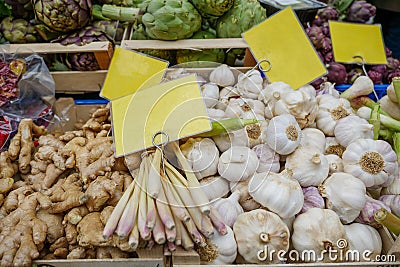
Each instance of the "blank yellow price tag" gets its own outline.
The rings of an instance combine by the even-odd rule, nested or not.
[[[387,64],[386,54],[382,37],[381,25],[374,25],[340,22],[330,21],[329,24],[335,61],[345,63],[359,63],[363,61],[367,64]]]
[[[106,78],[100,94],[100,96],[110,100],[113,100],[133,93],[141,87],[145,88],[159,83],[160,82],[169,63],[166,61],[150,57],[140,53],[118,47],[116,47],[114,52]]]
[[[297,89],[302,86],[313,81],[327,73],[326,69],[304,31],[295,13],[290,6],[272,16],[243,34],[244,38],[249,45],[251,51],[264,70],[270,69],[265,73],[271,82],[282,81],[288,83],[292,88]],[[271,65],[262,63],[263,60],[268,60]]]
[[[152,138],[157,132],[161,131],[167,134],[169,141],[174,141],[186,137],[209,131],[212,129],[211,123],[208,117],[205,104],[195,74],[188,76],[165,83],[139,90],[134,94],[113,100],[111,106],[111,112],[113,124],[113,133],[116,152],[117,157],[128,154],[148,148],[153,147]]]

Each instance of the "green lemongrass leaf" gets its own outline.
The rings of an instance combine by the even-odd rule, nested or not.
[[[373,107],[373,108],[370,116],[369,123],[373,125],[374,139],[375,140],[377,140],[379,137],[380,130],[381,126],[380,119],[380,115],[379,111],[380,109],[380,105],[378,104]]]
[[[400,159],[400,132],[396,132],[394,133],[393,134],[393,148],[396,153],[398,162]]]
[[[195,136],[199,137],[210,137],[223,134],[229,133],[243,128],[248,125],[254,124],[260,122],[256,119],[248,119],[230,118],[232,119],[228,119],[217,121],[213,121],[212,124],[212,130]]]
[[[381,129],[379,132],[380,138],[392,144],[393,142],[393,136],[394,132],[388,129]]]
[[[374,109],[375,106],[380,106],[380,103],[377,103],[367,96],[360,96],[349,101],[353,109],[358,109],[363,106],[369,107],[370,109]],[[387,112],[380,108],[379,109],[379,113],[386,116],[391,117]]]

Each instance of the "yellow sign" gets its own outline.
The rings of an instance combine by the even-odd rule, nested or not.
[[[117,47],[116,46],[103,87],[100,93],[100,96],[110,100],[112,100],[134,93],[141,87],[145,88],[159,83],[160,82],[169,63],[165,61],[150,57],[140,53]]]
[[[345,63],[352,63],[363,62],[369,64],[387,64],[386,54],[382,37],[381,25],[373,25],[330,21],[329,24],[335,61]]]
[[[113,126],[113,133],[116,152],[116,157],[122,156],[128,154],[148,148],[153,147],[153,136],[160,131],[168,135],[168,141],[174,141],[186,137],[209,131],[213,128],[207,114],[206,108],[195,74],[185,77],[139,90],[134,94],[113,100],[111,106]]]
[[[295,13],[291,7],[287,7],[254,27],[242,35],[249,45],[250,49],[262,68],[266,71],[266,74],[270,82],[282,81],[288,83],[292,88],[296,89],[319,78],[327,73],[326,69],[304,31]]]

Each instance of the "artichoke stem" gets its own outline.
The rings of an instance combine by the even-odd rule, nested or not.
[[[141,19],[140,9],[138,8],[126,7],[121,7],[106,4],[102,6],[102,15],[113,20],[118,20],[128,22],[133,22],[140,21]]]
[[[383,208],[381,208],[375,212],[374,217],[377,222],[384,226],[394,234],[396,235],[396,236],[400,234],[400,218],[394,215],[390,212]]]
[[[102,13],[102,6],[95,4],[94,6],[93,4],[92,11],[92,18],[96,20],[110,20],[110,18],[105,17]]]

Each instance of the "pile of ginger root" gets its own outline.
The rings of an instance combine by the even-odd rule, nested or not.
[[[46,128],[35,125],[30,119],[24,119],[20,122],[17,133],[10,142],[8,150],[0,153],[0,266],[31,266],[34,259],[48,260],[57,259],[82,259],[127,258],[136,256],[127,241],[116,238],[104,239],[102,235],[104,226],[113,209],[125,190],[134,179],[128,168],[133,171],[140,163],[140,156],[134,155],[115,159],[111,133],[110,110],[108,105],[94,111],[89,119],[79,129],[62,133],[47,133]]]

